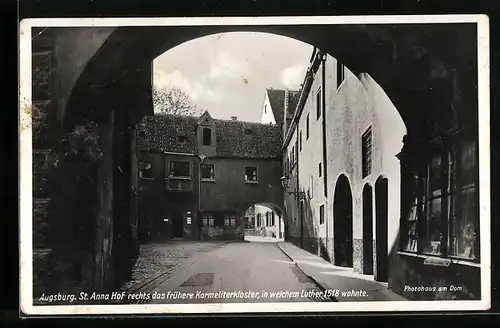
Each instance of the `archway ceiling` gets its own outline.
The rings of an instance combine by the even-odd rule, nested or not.
[[[74,88],[73,96],[80,91],[95,93],[104,92],[106,84],[125,78],[129,72],[149,64],[158,56],[181,43],[200,37],[217,33],[246,31],[272,33],[297,39],[317,47],[335,57],[355,73],[368,72],[385,91],[400,113],[410,131],[409,123],[425,108],[432,108],[437,93],[443,103],[451,101],[450,97],[444,95],[449,89],[440,92],[439,88],[443,85],[442,81],[449,81],[450,73],[454,72],[460,77],[454,93],[459,92],[464,106],[472,106],[471,110],[476,110],[477,102],[477,69],[476,24],[468,23],[456,24],[345,25],[343,25],[222,26],[118,27],[111,35],[88,64]]]

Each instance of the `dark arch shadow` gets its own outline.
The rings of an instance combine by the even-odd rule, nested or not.
[[[117,27],[86,65],[68,96],[67,111],[71,115],[64,115],[63,129],[71,129],[72,125],[84,118],[97,121],[96,116],[106,120],[111,109],[109,104],[102,103],[101,94],[121,94],[125,85],[129,85],[132,91],[139,81],[134,74],[137,70],[150,68],[151,62],[161,54],[182,43],[208,35],[229,32],[261,32],[275,34],[296,39],[316,47],[336,58],[355,73],[367,72],[384,90],[400,113],[405,123],[410,122],[415,115],[411,108],[405,111],[409,92],[426,92],[430,89],[421,87],[427,84],[435,69],[447,69],[454,65],[451,69],[459,69],[475,77],[475,66],[473,62],[476,55],[475,47],[468,47],[476,41],[476,30],[463,24],[459,27],[446,24],[388,24],[384,25],[348,24],[319,24],[317,25],[261,25],[245,26],[239,25],[128,27]],[[414,52],[418,46],[421,52]],[[422,99],[429,98],[422,95]],[[407,124],[408,130],[412,126]]]
[[[334,264],[338,266],[349,267],[353,267],[353,203],[352,194],[348,178],[342,174],[337,180],[334,197],[333,211],[334,233]]]
[[[388,180],[385,176],[380,176],[375,183],[375,201],[376,223],[376,263],[375,278],[377,281],[388,282]]]
[[[362,202],[363,234],[363,274],[373,274],[373,248],[373,202],[372,187],[368,183],[363,187]]]

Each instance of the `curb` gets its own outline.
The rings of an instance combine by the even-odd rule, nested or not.
[[[277,247],[284,253],[300,271],[305,275],[323,292],[327,290],[327,288],[326,288],[313,277],[306,273],[296,261],[296,260],[292,258],[292,256],[288,254],[280,244],[281,243],[276,243]],[[326,298],[334,302],[339,302],[339,300],[332,296]]]

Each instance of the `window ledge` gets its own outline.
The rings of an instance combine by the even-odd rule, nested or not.
[[[437,258],[445,260],[449,260],[451,261],[450,266],[451,264],[456,265],[460,265],[474,267],[480,268],[481,264],[479,263],[458,259],[451,257],[445,258],[441,258],[437,256],[423,254],[419,254],[405,251],[398,251],[397,254],[401,256],[414,257],[424,259],[424,260],[430,258]]]
[[[217,181],[214,179],[206,179],[202,178],[201,181],[204,182],[209,182],[214,183]]]
[[[246,184],[258,184],[258,181],[245,181]]]
[[[174,180],[191,180],[191,177],[179,177],[173,176],[169,176],[165,179]]]
[[[139,179],[144,180],[154,180],[154,178],[150,178],[142,177]]]

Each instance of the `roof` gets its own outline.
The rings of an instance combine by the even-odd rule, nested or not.
[[[216,130],[216,157],[252,158],[281,158],[282,133],[281,127],[276,125],[239,121],[214,119]],[[199,117],[191,116],[183,116],[168,114],[159,114],[144,117],[139,126],[138,149],[147,149],[165,152],[172,152],[198,154],[197,137],[196,135]],[[179,141],[179,137],[185,138],[184,142]]]
[[[278,125],[282,123],[284,118],[285,93],[285,90],[281,89],[266,89],[271,107],[274,115],[275,120]],[[300,94],[300,91],[288,90],[288,95],[289,111],[292,115],[298,102],[298,98]]]

